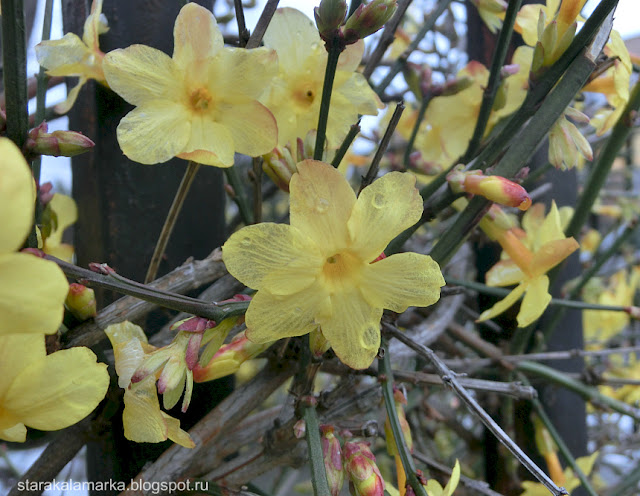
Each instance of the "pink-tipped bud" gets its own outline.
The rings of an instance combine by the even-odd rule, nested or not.
[[[293,174],[297,172],[296,163],[287,147],[277,147],[270,153],[263,156],[263,170],[267,175],[282,191],[289,192],[289,184]]]
[[[344,37],[347,44],[356,42],[359,39],[363,39],[379,30],[393,15],[397,8],[397,0],[374,0],[368,4],[361,4],[351,16],[347,20],[344,27]]]
[[[192,332],[195,333],[201,333],[208,329],[212,328],[216,326],[216,322],[215,321],[200,317],[192,317],[177,322],[172,325],[170,329],[172,330]]]
[[[53,185],[51,182],[47,182],[40,185],[38,192],[41,204],[45,206],[51,201],[54,195],[53,189]]]
[[[339,28],[344,21],[348,10],[346,0],[322,0],[318,7],[314,7],[314,15],[319,33],[321,37],[324,41],[328,41],[339,35]]]
[[[350,481],[350,491],[353,496],[383,496],[385,486],[384,481],[376,464],[375,457],[371,451],[368,443],[363,441],[354,441],[352,442],[345,442],[343,449],[343,459],[345,469]]]
[[[502,67],[500,74],[503,79],[510,76],[517,74],[520,69],[520,65],[518,64],[507,64]]]
[[[109,266],[108,264],[104,263],[90,262],[88,266],[91,271],[104,275],[108,275],[115,274],[116,271]]]
[[[26,152],[31,155],[44,155],[72,157],[90,150],[96,144],[90,139],[79,132],[71,131],[64,131],[60,130],[49,133],[46,122],[43,123],[30,131],[27,139],[25,145]]]
[[[320,428],[322,437],[321,440],[325,470],[330,492],[332,496],[339,496],[344,482],[345,474],[342,457],[342,452],[338,438],[334,434],[334,427],[329,425],[322,425]]]
[[[95,295],[94,290],[78,283],[72,283],[69,287],[69,291],[65,301],[65,305],[74,316],[81,321],[83,321],[96,316],[97,312]]]
[[[465,172],[462,167],[456,167],[447,177],[451,189],[456,193],[465,193],[483,196],[487,199],[505,206],[516,207],[523,211],[528,209],[531,205],[531,200],[527,192],[523,187],[516,183],[500,176],[486,176],[480,171],[471,171]]]

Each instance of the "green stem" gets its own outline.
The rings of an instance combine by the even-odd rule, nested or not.
[[[252,211],[246,196],[244,186],[238,174],[238,170],[235,165],[224,169],[226,179],[233,190],[233,194],[232,198],[238,207],[240,215],[245,225],[253,224],[253,220]]]
[[[426,19],[423,25],[403,54],[394,63],[385,77],[378,86],[376,86],[375,90],[378,95],[382,95],[388,86],[395,77],[402,69],[408,58],[411,54],[418,46],[427,33],[433,29],[437,20],[440,16],[448,7],[452,0],[440,0],[436,8],[429,15]]]
[[[303,418],[305,422],[305,435],[309,450],[312,485],[316,496],[331,496],[327,480],[322,448],[319,423],[315,406],[308,404],[303,407]]]
[[[350,127],[350,129],[347,135],[343,141],[340,147],[336,152],[331,164],[334,168],[338,168],[341,162],[355,138],[361,129],[360,124],[360,119],[358,119],[358,122]]]
[[[544,176],[545,173],[550,170],[553,166],[549,161],[540,167],[536,168],[536,170],[528,175],[522,182],[520,185],[526,189],[528,189],[533,186],[534,183]]]
[[[414,145],[420,126],[423,120],[426,113],[427,108],[432,98],[432,93],[428,92],[427,94],[423,95],[420,108],[419,109],[416,121],[412,130],[408,143],[407,143],[404,155],[403,162],[405,168],[408,168],[410,160],[410,158]]]
[[[45,120],[47,84],[49,78],[46,73],[44,68],[40,67],[39,73],[36,77],[37,81],[35,121],[35,125],[38,125]],[[42,42],[50,39],[52,16],[53,0],[46,0],[44,14],[42,34]],[[40,184],[41,157],[39,156],[32,162],[32,170],[36,184]]]
[[[489,79],[484,91],[481,105],[472,137],[470,141],[466,152],[461,162],[466,163],[475,155],[482,139],[485,133],[486,128],[494,103],[495,99],[501,80],[501,70],[504,64],[506,57],[509,48],[516,16],[520,8],[522,0],[511,0],[508,4],[502,28],[500,31],[496,44],[496,48],[493,54],[490,71]]]
[[[393,391],[393,375],[390,360],[390,355],[386,340],[383,340],[381,347],[382,357],[378,361],[379,368],[378,377],[381,384],[388,419],[408,483],[413,489],[416,495],[421,496],[427,496],[426,491],[417,476],[415,464],[407,446],[400,424],[395,405]]]
[[[640,421],[640,410],[625,403],[604,395],[600,393],[597,389],[587,386],[581,382],[573,379],[553,368],[534,362],[526,361],[516,362],[516,368],[521,371],[539,376],[574,392],[581,396],[596,406],[604,408],[609,408],[624,415],[628,415],[636,421]]]
[[[146,284],[153,281],[156,277],[161,262],[176,222],[195,176],[200,167],[200,164],[190,161],[186,169],[173,201],[171,205],[154,250],[145,279]]]
[[[325,142],[333,84],[339,58],[343,49],[338,36],[327,42],[327,47],[328,54],[319,114],[314,155],[314,160],[322,160]]]
[[[575,237],[579,234],[587,219],[602,187],[606,181],[612,165],[620,149],[624,144],[633,126],[634,116],[640,106],[640,81],[635,85],[624,111],[616,123],[609,138],[594,163],[582,194],[575,208],[573,216],[566,231],[566,235]]]

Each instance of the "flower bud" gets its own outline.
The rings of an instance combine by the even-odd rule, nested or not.
[[[321,38],[325,41],[331,40],[334,36],[339,35],[339,28],[343,22],[348,10],[346,0],[322,0],[318,7],[314,7],[314,15],[319,33]]]
[[[96,303],[94,290],[78,283],[71,283],[69,286],[69,291],[65,302],[65,306],[78,320],[83,321],[96,316],[97,312],[96,307]]]
[[[293,174],[297,172],[296,162],[287,147],[275,147],[272,152],[263,156],[263,170],[267,175],[282,191],[289,192],[289,184]]]
[[[95,146],[94,142],[79,132],[58,130],[51,133],[47,133],[48,127],[45,121],[43,123],[29,132],[25,145],[26,152],[30,155],[41,155],[62,156],[71,157],[88,151]]]
[[[384,481],[375,462],[375,457],[371,451],[368,443],[363,441],[354,441],[350,442],[346,442],[343,447],[343,453],[344,467],[350,480],[350,493],[354,496],[383,496],[385,486]]]
[[[347,20],[344,27],[344,34],[346,43],[353,43],[359,39],[362,39],[376,32],[393,16],[397,7],[397,0],[374,0],[368,4],[361,4],[351,16]]]
[[[330,491],[332,496],[339,496],[344,482],[345,473],[343,468],[342,453],[339,440],[335,435],[333,426],[323,425],[320,428],[322,436],[321,441],[325,470]]]
[[[527,192],[523,187],[516,183],[500,176],[486,176],[480,171],[465,171],[459,166],[452,171],[447,177],[451,189],[456,193],[466,193],[480,195],[492,201],[506,206],[517,207],[521,210],[527,210],[532,202]]]
[[[207,330],[216,326],[216,322],[215,321],[200,317],[192,317],[190,318],[184,319],[173,324],[170,328],[172,330],[184,331],[189,332],[203,332]]]
[[[294,435],[297,439],[301,439],[305,437],[306,433],[306,423],[304,419],[300,419],[294,424],[293,429]]]

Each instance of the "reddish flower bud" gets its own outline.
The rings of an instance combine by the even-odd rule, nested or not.
[[[318,7],[314,7],[314,15],[319,33],[323,40],[327,41],[339,34],[339,28],[343,23],[348,10],[346,0],[322,0]]]
[[[65,303],[65,305],[74,316],[80,320],[83,321],[96,316],[97,313],[95,295],[94,290],[78,283],[72,283],[69,287],[69,291]]]
[[[375,462],[375,457],[371,451],[368,443],[363,441],[354,441],[352,442],[346,442],[343,447],[343,457],[345,470],[350,480],[350,491],[353,496],[383,496],[385,486],[384,481]]]
[[[378,31],[393,15],[397,7],[397,0],[374,0],[368,4],[361,4],[351,16],[347,20],[344,27],[344,35],[346,43],[353,43],[359,39],[362,39]]]
[[[500,176],[486,176],[480,171],[465,171],[459,166],[450,173],[447,177],[450,187],[456,193],[462,192],[471,194],[480,195],[492,201],[506,206],[517,207],[521,210],[527,210],[532,202],[527,192],[523,187],[516,183]]]
[[[321,439],[325,470],[330,491],[332,496],[339,496],[344,482],[345,472],[343,467],[342,452],[339,441],[334,434],[334,426],[322,425],[320,428],[322,436]]]
[[[267,175],[282,191],[289,192],[289,185],[291,178],[297,171],[296,162],[287,147],[277,147],[270,153],[263,156],[263,170]]]
[[[58,130],[51,133],[47,133],[48,127],[45,121],[42,124],[31,130],[25,143],[25,149],[28,155],[46,155],[71,157],[86,152],[95,146],[93,141],[79,132]]]

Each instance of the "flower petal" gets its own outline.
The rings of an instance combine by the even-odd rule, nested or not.
[[[217,119],[230,133],[232,137],[235,151],[252,157],[266,154],[276,147],[278,140],[278,130],[275,118],[267,108],[256,100],[252,100],[245,103],[230,105],[217,105]]]
[[[47,333],[56,332],[62,320],[63,314],[63,306],[68,290],[68,284],[65,276],[55,263],[34,256],[30,254],[16,253],[0,256],[0,334],[24,332]]]
[[[191,125],[189,121],[189,115],[185,107],[178,103],[156,100],[134,109],[123,118],[117,128],[117,136],[119,144],[124,154],[133,161],[145,164],[153,164],[165,162],[176,156],[186,148],[191,132]]]
[[[0,439],[11,442],[25,442],[26,438],[27,430],[24,424],[19,423],[11,427],[1,430],[0,431]]]
[[[187,143],[178,155],[178,157],[196,162],[201,164],[219,167],[229,167],[233,165],[234,161],[234,139],[228,128],[224,125],[218,122],[214,121],[211,114],[192,116],[190,136]]]
[[[68,92],[66,100],[56,105],[55,105],[54,109],[58,114],[62,115],[67,113],[73,106],[78,96],[80,91],[87,81],[86,77],[80,77],[77,84],[70,90]]]
[[[212,94],[217,95],[224,99],[224,102],[235,103],[249,99],[258,99],[269,85],[271,81],[278,73],[278,57],[274,50],[263,47],[249,50],[242,48],[233,48],[225,47],[209,62],[208,79]]]
[[[482,322],[493,318],[496,316],[501,314],[510,308],[513,304],[517,302],[525,291],[527,287],[527,283],[525,282],[520,284],[515,288],[503,299],[497,302],[494,306],[489,309],[484,311],[475,322]]]
[[[16,377],[4,398],[4,408],[8,409],[26,425],[43,430],[58,430],[78,422],[89,414],[103,399],[109,384],[109,377],[106,364],[96,362],[96,355],[89,348],[79,347],[71,349],[58,351],[42,359],[32,363]]]
[[[7,138],[0,138],[0,194],[0,224],[2,228],[0,232],[0,253],[8,253],[18,249],[22,244],[30,231],[33,221],[35,205],[35,199],[33,189],[33,179],[29,168],[22,154],[13,142]]]
[[[195,448],[195,443],[187,432],[181,429],[179,420],[161,411],[161,414],[166,424],[167,428],[167,437],[171,440],[177,444],[187,448]]]
[[[485,278],[487,286],[509,286],[517,284],[521,282],[527,277],[516,263],[512,260],[502,260],[494,265],[486,274]]]
[[[296,229],[288,225],[269,223],[263,223],[245,227],[232,235],[223,247],[223,259],[228,271],[239,280],[250,287],[259,290],[265,290],[276,295],[290,295],[310,286],[319,274],[324,260],[315,244]]]
[[[549,278],[545,275],[531,280],[527,286],[526,290],[517,319],[519,327],[525,327],[533,323],[541,316],[551,300],[551,296],[548,292],[549,282]]]
[[[174,25],[174,46],[173,59],[178,67],[195,79],[203,81],[208,69],[208,58],[216,55],[222,48],[224,43],[222,35],[212,12],[197,4],[189,2],[181,8]]]
[[[167,440],[168,427],[161,413],[155,383],[155,377],[149,376],[129,389],[125,390],[124,399],[123,423],[125,438],[137,442],[150,442],[155,443]]]
[[[145,350],[143,346],[147,344],[147,338],[143,330],[138,326],[128,321],[110,325],[105,329],[105,333],[110,341],[114,352],[116,372],[119,378],[118,383],[120,388],[127,389],[131,381],[131,378],[137,369],[143,362],[145,355]]]
[[[316,320],[319,315],[326,315],[330,312],[328,295],[317,283],[310,287],[293,295],[283,296],[273,295],[265,291],[258,291],[251,302],[246,314],[247,338],[256,343],[263,343],[289,337],[304,335],[316,328],[318,324]]]
[[[353,207],[356,202],[355,194],[346,180],[337,170],[328,164],[313,160],[305,160],[297,165],[298,173],[293,176],[290,183],[290,224],[317,243],[328,257],[349,246],[349,234],[347,228],[347,223]]]
[[[6,335],[0,335],[0,361],[2,373],[0,383],[0,398],[4,398],[6,392],[17,375],[27,368],[33,363],[45,358],[46,354],[45,345],[45,340],[43,334],[10,334]]]
[[[423,202],[415,186],[416,178],[412,174],[396,172],[391,172],[376,180],[362,191],[354,207],[348,222],[348,227],[352,242],[352,250],[358,254],[364,261],[371,261],[378,257],[392,239],[403,231],[416,223],[420,219],[423,209]]]
[[[41,66],[47,69],[47,74],[51,76],[76,76],[84,74],[87,67],[86,63],[84,62],[85,58],[91,55],[91,51],[77,35],[72,33],[67,33],[61,39],[55,40],[46,40],[36,45],[35,51],[38,62]]]
[[[440,299],[440,287],[444,286],[445,282],[438,264],[431,257],[414,253],[403,253],[391,256],[374,263],[365,266],[362,282],[360,288],[367,302],[373,307],[390,309],[395,312],[404,312],[408,306],[430,306]]]
[[[541,246],[548,242],[566,238],[562,228],[560,214],[555,202],[553,201],[549,212],[542,222],[538,230],[535,234],[538,239],[538,246]]]
[[[358,289],[354,288],[331,295],[332,315],[328,318],[322,316],[319,320],[323,335],[328,340],[339,359],[345,364],[354,369],[363,369],[370,366],[378,352],[380,344],[380,321],[383,309],[372,307],[365,299]]]
[[[559,239],[545,243],[534,255],[531,267],[535,274],[544,274],[561,262],[579,248],[579,244],[572,236],[571,238]]]
[[[109,86],[125,100],[133,105],[138,106],[159,98],[178,101],[183,92],[183,75],[174,61],[162,51],[143,45],[132,45],[124,49],[118,49],[110,52],[103,58],[103,70]]]

